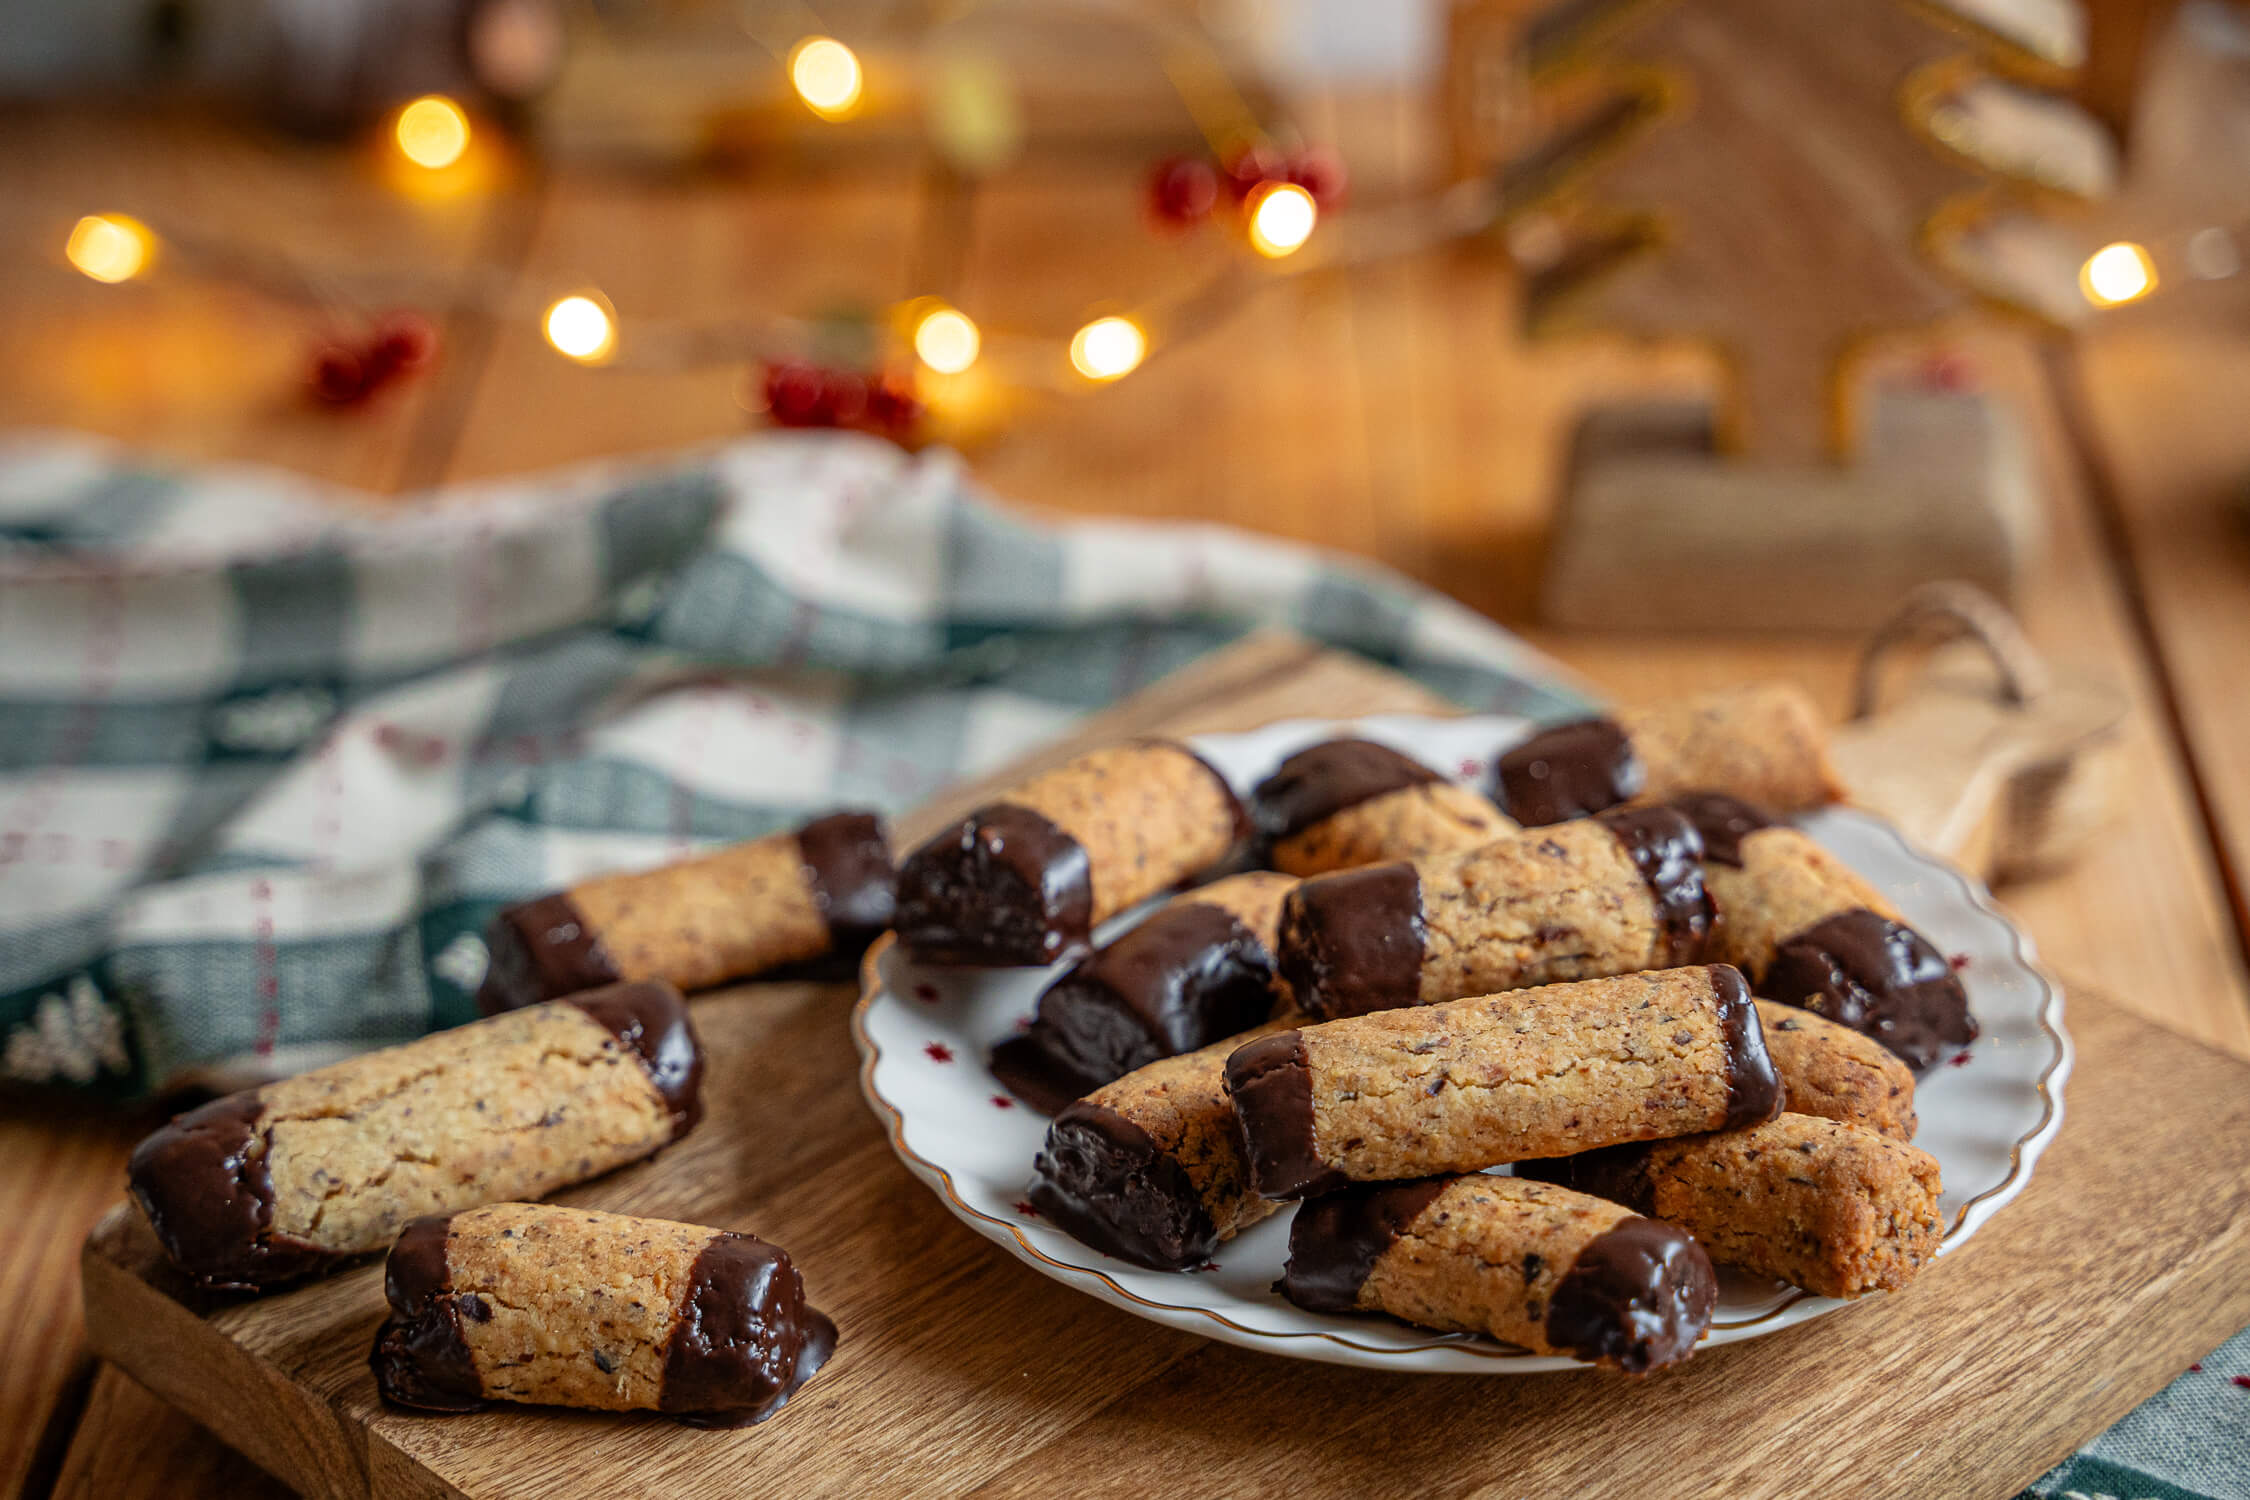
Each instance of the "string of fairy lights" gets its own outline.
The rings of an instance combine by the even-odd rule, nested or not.
[[[1497,183],[1475,182],[1375,209],[1339,213],[1345,176],[1333,154],[1313,150],[1289,158],[1265,137],[1209,48],[1167,33],[1168,72],[1212,145],[1213,159],[1175,158],[1160,164],[1150,186],[1151,209],[1171,222],[1228,221],[1248,253],[1161,304],[1092,313],[1066,337],[987,330],[965,309],[933,294],[898,303],[876,322],[884,356],[848,390],[831,373],[824,388],[809,367],[818,323],[784,316],[748,316],[725,322],[625,319],[599,287],[585,286],[529,304],[517,289],[488,284],[445,290],[436,300],[505,320],[531,320],[555,354],[589,368],[676,370],[719,363],[763,366],[767,408],[777,421],[799,425],[876,425],[899,437],[932,404],[958,398],[972,372],[1020,388],[1066,393],[1100,389],[1135,373],[1157,353],[1208,333],[1260,288],[1282,278],[1374,262],[1489,231],[1511,210]],[[98,282],[137,280],[172,255],[187,274],[247,283],[280,297],[318,303],[333,295],[335,276],[315,280],[258,253],[158,231],[130,214],[97,212],[76,221],[63,248],[68,264]],[[407,185],[455,192],[482,129],[457,99],[429,94],[405,103],[385,118],[385,148]],[[866,71],[856,51],[836,37],[812,33],[775,52],[797,101],[821,122],[854,119],[866,95]],[[2090,253],[2079,272],[2079,290],[2092,308],[2117,307],[2156,293],[2163,273],[2148,244],[2119,240]],[[2240,270],[2236,240],[2222,231],[2206,231],[2161,252],[2201,279]],[[315,389],[349,400],[382,371],[413,365],[413,337],[348,377],[316,371]]]
[[[1213,159],[1176,158],[1160,164],[1151,186],[1152,211],[1175,224],[1209,220],[1230,224],[1248,252],[1187,291],[1146,307],[1094,310],[1068,335],[987,330],[966,310],[937,295],[912,297],[875,320],[880,352],[843,425],[891,391],[890,411],[910,417],[961,392],[972,371],[1023,389],[1065,393],[1095,390],[1132,375],[1156,353],[1205,334],[1260,287],[1278,278],[1391,256],[1489,227],[1500,215],[1497,193],[1479,189],[1351,215],[1331,214],[1343,198],[1344,170],[1331,152],[1283,153],[1266,137],[1209,47],[1170,28],[1163,35],[1168,72],[1212,144]],[[794,400],[781,385],[808,366],[822,323],[800,318],[752,315],[705,322],[622,316],[599,286],[580,286],[528,307],[520,290],[490,285],[428,289],[434,301],[507,320],[529,319],[555,354],[586,367],[645,370],[748,363],[768,369],[768,407],[777,419],[827,424],[836,400]],[[305,277],[274,257],[155,227],[132,214],[90,213],[71,228],[63,250],[69,264],[96,281],[115,284],[140,279],[168,260],[181,274],[245,283],[281,298],[316,303],[331,299],[343,276]],[[455,98],[433,94],[410,100],[385,117],[382,146],[403,186],[446,196],[470,160],[483,128]],[[821,122],[841,123],[856,117],[866,95],[866,71],[854,48],[831,35],[803,35],[776,55],[797,101]],[[1327,217],[1334,223],[1320,254],[1305,254]]]

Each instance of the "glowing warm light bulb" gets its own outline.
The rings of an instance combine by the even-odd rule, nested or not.
[[[1285,257],[1302,247],[1314,230],[1318,217],[1317,205],[1309,192],[1301,186],[1286,182],[1266,184],[1253,201],[1249,221],[1249,239],[1254,249],[1271,259]]]
[[[66,242],[65,255],[73,267],[94,280],[113,284],[128,281],[145,270],[154,252],[154,235],[137,220],[124,215],[108,214],[84,216],[75,224]]]
[[[1145,359],[1148,341],[1142,330],[1129,319],[1119,316],[1106,316],[1089,323],[1075,333],[1070,346],[1070,358],[1075,368],[1089,379],[1100,381],[1116,380],[1133,371]]]
[[[553,347],[566,356],[583,363],[599,363],[614,351],[616,341],[615,322],[609,309],[593,295],[574,294],[557,300],[547,311],[543,325],[545,336]]]
[[[471,134],[468,116],[454,100],[441,95],[428,95],[408,103],[399,113],[394,128],[395,139],[402,154],[414,164],[434,171],[455,164],[467,150]]]
[[[2114,306],[2143,297],[2155,289],[2157,280],[2153,263],[2144,247],[2130,242],[2116,242],[2102,248],[2087,260],[2080,273],[2081,290],[2090,302],[2101,307]]]
[[[840,41],[825,36],[813,36],[798,42],[790,53],[788,67],[791,82],[799,97],[816,113],[830,120],[848,116],[860,101],[864,82],[861,65],[854,51]]]
[[[965,315],[950,307],[941,307],[928,312],[916,326],[912,337],[917,356],[933,370],[945,374],[956,374],[969,368],[977,359],[981,345],[981,336],[976,324]]]

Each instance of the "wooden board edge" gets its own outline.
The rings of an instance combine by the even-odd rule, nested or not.
[[[148,1234],[130,1202],[111,1209],[88,1235],[81,1252],[86,1335],[92,1351],[229,1443],[262,1468],[312,1500],[368,1500],[373,1494],[363,1438],[335,1409],[233,1339],[208,1337],[205,1316],[149,1279],[145,1257],[133,1253],[134,1240]],[[259,1410],[265,1419],[256,1425],[238,1420],[244,1410]]]

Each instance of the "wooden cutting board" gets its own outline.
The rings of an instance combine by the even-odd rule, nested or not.
[[[960,1226],[897,1162],[859,1092],[843,987],[748,986],[697,1000],[696,1019],[710,1054],[705,1125],[656,1159],[566,1195],[564,1201],[754,1230],[788,1247],[844,1336],[834,1360],[776,1420],[737,1432],[698,1432],[661,1420],[514,1408],[457,1417],[410,1416],[380,1406],[364,1361],[383,1308],[375,1265],[277,1296],[233,1303],[200,1297],[167,1271],[138,1217],[121,1205],[95,1229],[83,1252],[87,1331],[95,1350],[308,1496],[584,1497],[920,1494],[1426,1494],[2006,1496],[2147,1397],[2250,1318],[2250,1068],[2073,991],[2066,1014],[2081,1054],[2062,1131],[2024,1195],[1912,1287],[1636,1384],[1591,1373],[1520,1377],[1387,1376],[1235,1349],[1144,1323],[1040,1276]],[[1120,734],[1244,728],[1281,716],[1442,708],[1402,679],[1286,638],[1266,636],[1170,677],[1037,759],[1046,763]],[[902,824],[910,840],[973,802],[984,788],[965,786]]]

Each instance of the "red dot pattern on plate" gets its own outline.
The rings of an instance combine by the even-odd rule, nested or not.
[[[1949,966],[1953,971],[1958,972],[1965,970],[1970,966],[1971,960],[1968,954],[1955,954],[1950,957]]]
[[[913,992],[916,998],[926,1003],[936,1004],[941,998],[936,987],[928,983],[924,982],[915,984]]]
[[[1040,1217],[1038,1210],[1028,1201],[1020,1200],[1013,1205],[1015,1212],[1026,1218],[1036,1219]]]
[[[992,1095],[990,1101],[995,1108],[1003,1110],[1014,1108],[1015,1101],[1004,1095]]]
[[[933,1041],[926,1044],[923,1051],[932,1061],[943,1064],[952,1062],[955,1058],[952,1049],[940,1042]]]
[[[1950,1066],[1958,1067],[1966,1065],[1971,1059],[1972,1055],[1971,1051],[1963,1050],[1948,1061]]]
[[[1463,759],[1458,766],[1458,775],[1464,778],[1473,778],[1481,774],[1484,768],[1484,764],[1481,760],[1473,759]]]

